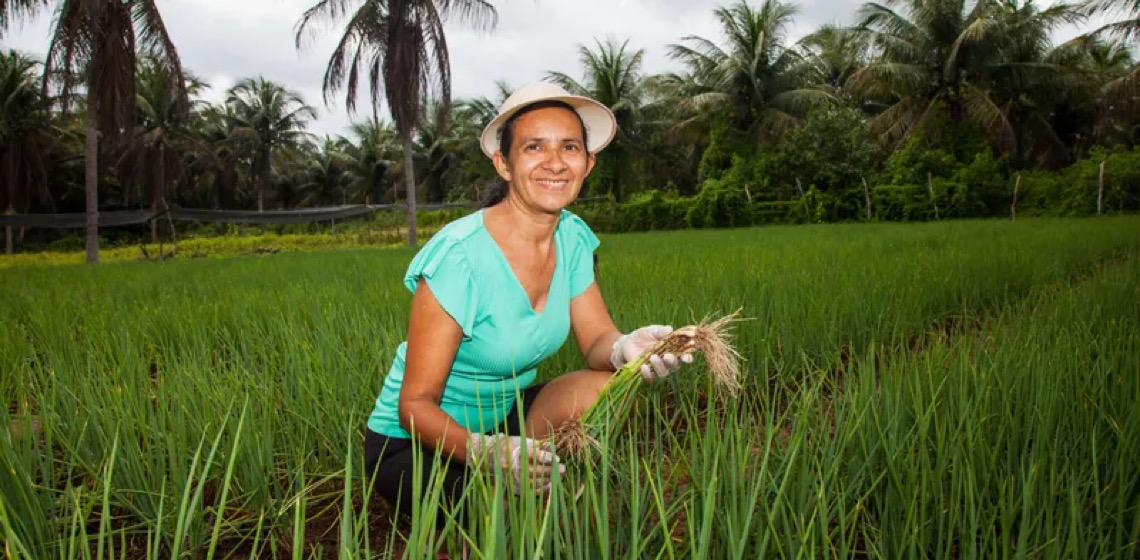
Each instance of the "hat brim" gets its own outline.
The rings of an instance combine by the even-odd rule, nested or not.
[[[612,141],[616,133],[617,126],[615,117],[608,107],[590,98],[581,96],[565,95],[540,98],[515,107],[500,114],[485,127],[480,139],[481,149],[487,157],[492,158],[494,153],[500,150],[500,130],[504,123],[519,111],[533,104],[549,101],[559,101],[569,104],[580,116],[587,132],[587,151],[592,154],[598,153]]]

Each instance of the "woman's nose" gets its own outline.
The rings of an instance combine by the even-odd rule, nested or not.
[[[558,150],[551,150],[547,153],[550,154],[547,158],[545,163],[548,169],[556,173],[564,171],[567,167],[567,165],[562,156],[561,152]]]

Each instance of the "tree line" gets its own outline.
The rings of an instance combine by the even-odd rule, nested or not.
[[[1131,150],[1137,138],[1139,67],[1130,52],[1140,34],[1140,0],[1104,1],[1046,6],[1014,0],[897,0],[865,3],[849,25],[827,25],[794,42],[788,35],[799,10],[794,3],[768,0],[759,3],[739,2],[714,9],[721,33],[713,37],[685,36],[667,47],[676,69],[653,75],[643,70],[644,51],[626,40],[607,39],[580,46],[576,68],[552,68],[544,78],[609,105],[618,119],[619,133],[588,181],[586,196],[609,196],[615,203],[695,199],[712,190],[825,219],[848,219],[869,211],[873,192],[887,207],[901,195],[884,187],[908,185],[973,199],[973,207],[1009,203],[951,190],[977,188],[969,173],[1061,170],[1104,150]],[[233,209],[282,209],[348,203],[478,201],[497,178],[477,146],[478,135],[515,84],[498,83],[496,96],[453,100],[442,20],[450,15],[478,28],[494,28],[496,8],[481,0],[321,0],[300,16],[295,32],[298,49],[325,23],[342,30],[322,80],[325,104],[342,103],[361,118],[342,136],[320,138],[307,130],[317,111],[288,86],[255,76],[240,80],[218,104],[201,100],[206,83],[182,66],[154,0],[0,0],[0,33],[11,22],[56,4],[53,32],[45,61],[10,51],[0,58],[0,209],[23,213],[176,206]],[[1055,32],[1107,13],[1115,21],[1059,44],[1051,39]],[[409,243],[415,243],[415,212],[409,212]]]

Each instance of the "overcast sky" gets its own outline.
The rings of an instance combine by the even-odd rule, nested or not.
[[[504,79],[514,87],[542,79],[547,71],[558,70],[579,78],[578,46],[609,37],[630,40],[630,47],[645,49],[644,70],[649,74],[678,68],[665,56],[666,46],[687,35],[697,35],[720,41],[712,10],[730,0],[491,0],[499,9],[498,25],[495,31],[479,33],[449,23],[447,40],[452,62],[453,98],[494,94],[496,80]],[[185,67],[213,86],[207,97],[218,101],[237,79],[259,75],[283,83],[302,94],[307,103],[319,109],[319,119],[310,127],[316,133],[342,134],[350,120],[343,108],[343,97],[330,107],[324,104],[320,89],[323,70],[341,29],[327,28],[300,53],[294,48],[294,28],[304,10],[317,0],[158,0],[159,8]],[[861,0],[797,0],[801,11],[790,34],[793,41],[824,23],[852,24]],[[14,48],[42,58],[48,42],[52,14],[46,13],[34,21],[13,26],[0,42],[3,49]]]

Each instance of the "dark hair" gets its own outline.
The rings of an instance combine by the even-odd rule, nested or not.
[[[530,104],[511,115],[500,128],[499,132],[500,150],[504,158],[508,158],[513,140],[514,126],[517,120],[524,115],[536,110],[556,107],[568,109],[574,114],[580,124],[584,146],[588,144],[588,136],[586,127],[581,116],[572,106],[565,102],[554,100],[548,100]],[[480,207],[484,208],[495,205],[504,200],[509,192],[509,183],[501,178],[495,182],[487,198]]]

